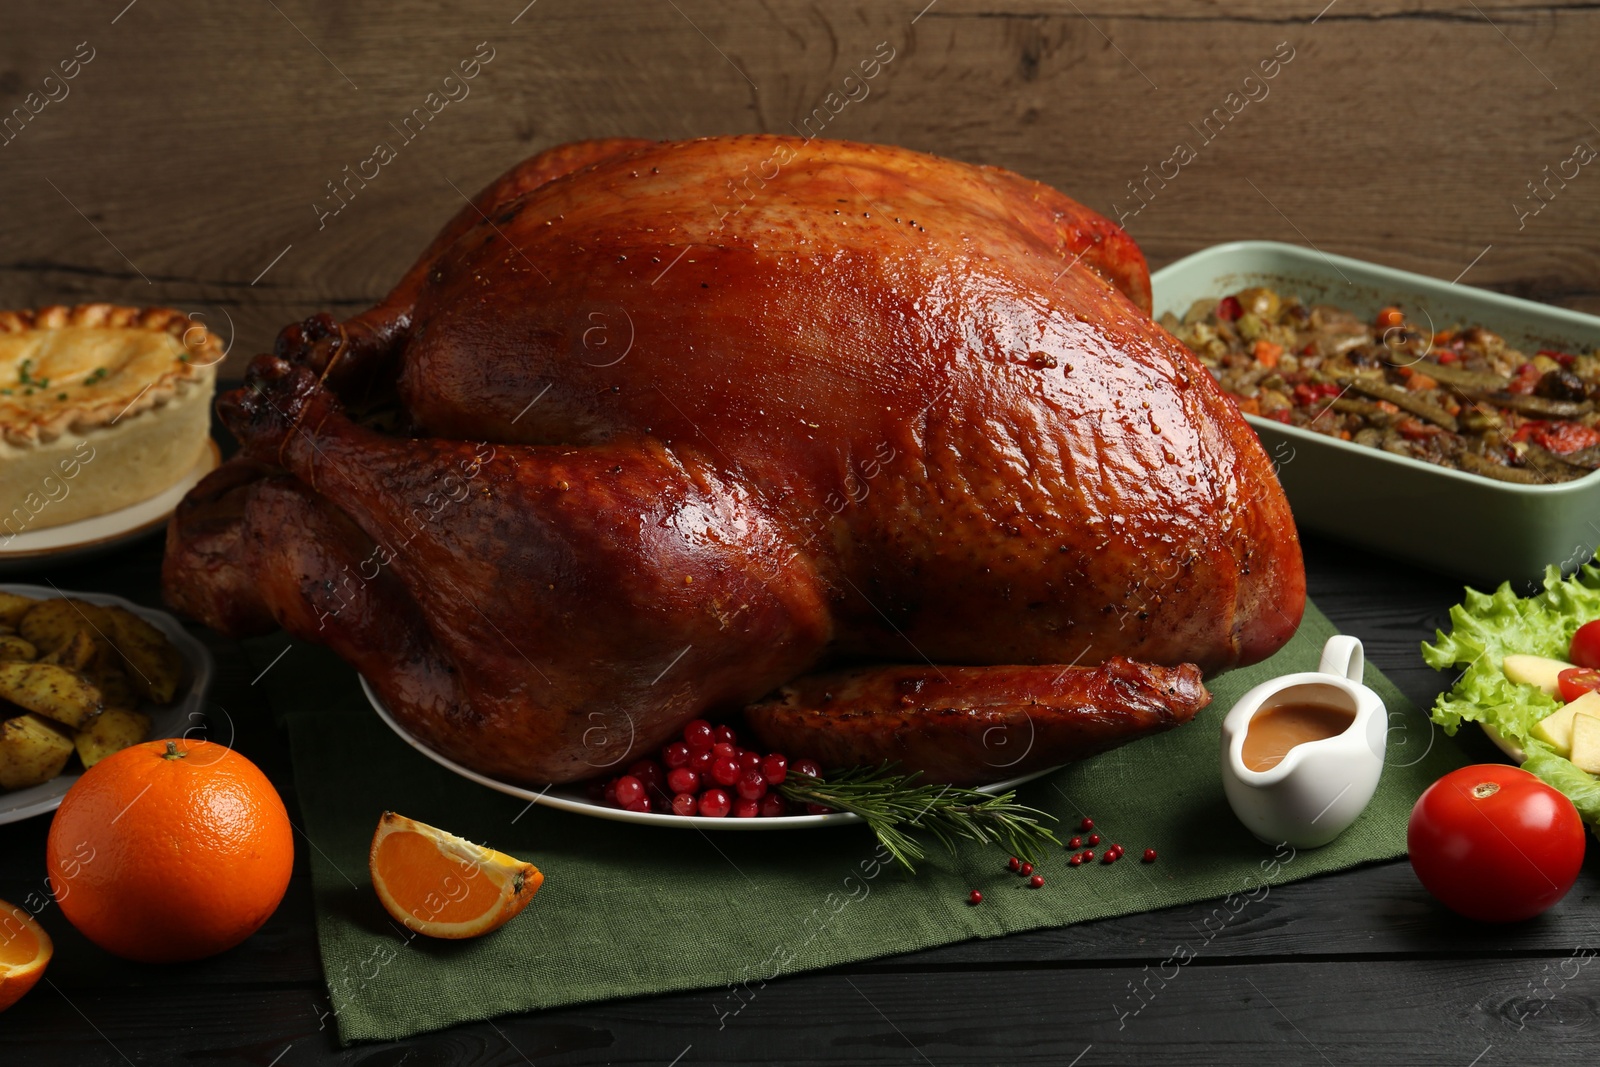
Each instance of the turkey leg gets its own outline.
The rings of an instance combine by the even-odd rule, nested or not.
[[[921,772],[927,781],[968,786],[1010,778],[1081,759],[1189,721],[1211,700],[1196,666],[1155,667],[1114,656],[1099,666],[884,667],[810,675],[780,689],[775,695],[746,709],[746,721],[767,748],[815,760],[825,769],[896,763],[904,770]]]
[[[659,745],[686,720],[709,709],[740,707],[816,663],[832,634],[824,589],[785,527],[769,516],[749,489],[724,477],[689,451],[674,452],[653,439],[624,439],[586,448],[499,445],[386,436],[353,424],[310,370],[261,356],[253,367],[252,386],[224,397],[222,412],[257,460],[276,463],[340,507],[372,541],[379,565],[402,584],[453,670],[467,714],[409,725],[430,745],[497,778],[525,782],[562,782],[587,777]]]

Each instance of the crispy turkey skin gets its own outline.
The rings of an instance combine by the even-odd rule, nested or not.
[[[692,716],[736,710],[837,661],[955,666],[973,709],[1046,697],[1069,710],[1078,671],[1032,695],[1017,695],[1018,666],[1132,661],[1213,672],[1266,657],[1291,637],[1305,604],[1300,548],[1286,502],[1258,440],[1201,364],[1152,321],[1145,260],[1121,230],[1058,192],[1010,173],[883,146],[746,135],[684,142],[601,141],[559,146],[512,169],[454,218],[382,304],[341,324],[323,315],[288,329],[219,407],[244,454],[195,488],[170,525],[163,586],[171,604],[230,634],[274,625],[331,647],[365,674],[408,730],[455,761],[511,782],[560,782],[590,777],[657,746]],[[1190,690],[1171,716],[1104,709],[1094,737],[1101,748],[1183,721],[1205,702]],[[1033,742],[1044,761],[1075,758],[1084,732],[1052,727]],[[948,752],[922,769],[950,781],[980,773],[971,757]],[[371,395],[390,396],[399,424],[380,427],[360,414]],[[813,735],[834,761],[880,750]],[[1099,685],[1097,699],[1114,704],[1132,688]]]

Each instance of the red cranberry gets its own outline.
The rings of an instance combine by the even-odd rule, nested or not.
[[[1079,824],[1079,829],[1086,832],[1092,830],[1094,826],[1094,822],[1092,818],[1085,817]]]
[[[739,818],[754,818],[758,816],[760,807],[759,801],[741,797],[733,801],[732,812],[733,816]]]
[[[645,786],[637,777],[626,775],[618,779],[615,786],[616,803],[625,808],[630,808],[636,802],[645,799]]]
[[[1034,867],[1032,863],[1025,862],[1020,865],[1020,874],[1025,877],[1033,875]]]
[[[1068,861],[1070,866],[1077,867],[1081,865],[1082,861],[1082,855],[1072,855]]]
[[[1091,846],[1098,846],[1102,838],[1097,834],[1091,834],[1087,840],[1087,844]]]
[[[715,758],[720,759],[726,758],[737,761],[738,751],[737,747],[730,742],[718,741],[711,747]]]
[[[703,719],[695,719],[686,725],[683,732],[683,739],[686,746],[692,751],[710,750],[714,742],[713,728],[710,723]]]
[[[802,759],[793,763],[790,768],[795,774],[816,778],[821,778],[821,768],[815,761],[808,759]]]
[[[672,810],[674,814],[681,816],[690,816],[696,813],[698,806],[698,798],[691,792],[682,792],[674,796],[672,800]]]
[[[607,806],[621,807],[617,799],[616,790],[617,779],[613,779],[606,782],[602,790],[602,800]]]
[[[739,749],[737,757],[743,771],[759,771],[762,761],[760,754],[751,750]]]
[[[1157,851],[1152,848],[1148,848],[1143,851],[1142,861],[1146,863],[1152,863],[1156,861],[1158,857]]]
[[[1015,856],[1011,856],[1008,862],[1008,869],[1016,873],[1020,868],[1021,862],[1019,858]]]
[[[1107,851],[1102,858],[1102,862],[1107,865],[1114,863],[1118,859],[1118,854],[1114,851]]]
[[[637,761],[628,768],[627,774],[636,778],[646,786],[647,790],[653,787],[659,790],[664,778],[661,765],[650,759],[642,759]]]
[[[626,810],[637,813],[651,813],[651,805],[649,800],[641,796],[639,799],[625,806]]]
[[[1072,836],[1066,846],[1070,850],[1076,850],[1082,847],[1082,838],[1078,836]]]
[[[668,773],[667,780],[668,787],[675,794],[692,794],[698,792],[700,776],[694,771],[686,767],[678,767]]]
[[[731,808],[731,801],[728,794],[721,788],[710,788],[699,795],[699,814],[706,817],[719,818],[726,816]]]
[[[715,742],[719,744],[727,744],[733,746],[737,746],[737,737],[735,732],[729,725],[723,724],[716,727],[714,733]]]
[[[715,757],[711,749],[693,750],[687,766],[703,777],[709,774],[710,769]]]
[[[786,814],[786,800],[778,793],[769,793],[760,800],[760,817],[780,817]]]
[[[981,903],[983,899],[981,891],[974,889],[969,894],[968,900],[971,905],[976,905]]]
[[[1039,888],[1043,886],[1045,881],[1043,875],[1033,875],[1030,880],[1029,884],[1034,888]]]
[[[736,784],[736,788],[741,798],[752,801],[758,801],[767,794],[768,790],[766,781],[758,771],[746,769],[740,774]]]
[[[1117,843],[1113,843],[1111,846],[1111,851],[1119,857],[1124,854],[1123,846]]]
[[[1095,860],[1095,854],[1093,850],[1087,850],[1080,854],[1080,856],[1074,858],[1080,858],[1082,862],[1091,863]]]
[[[815,803],[808,803],[806,806],[806,812],[811,815],[824,815],[833,814],[834,810],[826,805]]]
[[[723,786],[733,786],[739,777],[740,771],[737,762],[731,758],[719,758],[713,761],[710,774],[712,780]]]
[[[687,766],[690,759],[690,748],[683,742],[679,741],[667,744],[663,750],[663,759],[669,770]]]
[[[761,762],[761,770],[764,777],[770,785],[777,785],[782,783],[787,775],[787,760],[785,756],[775,753],[767,755]]]

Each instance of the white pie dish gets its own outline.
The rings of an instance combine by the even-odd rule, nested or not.
[[[0,533],[0,573],[36,572],[44,563],[53,565],[89,558],[143,537],[163,527],[177,505],[194,485],[220,464],[220,450],[214,441],[208,440],[198,460],[188,473],[176,483],[155,496],[112,512],[45,529],[25,530],[15,535]]]

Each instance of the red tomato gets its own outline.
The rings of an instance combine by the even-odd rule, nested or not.
[[[1563,455],[1600,444],[1600,431],[1580,423],[1555,421],[1536,426],[1529,434],[1537,444],[1550,451]]]
[[[1600,668],[1600,619],[1582,625],[1575,633],[1570,646],[1569,661],[1580,667]]]
[[[1563,701],[1571,703],[1586,693],[1600,688],[1600,670],[1584,667],[1573,667],[1558,672],[1558,684]]]
[[[1424,887],[1450,909],[1470,918],[1491,922],[1515,922],[1542,913],[1565,896],[1577,878],[1585,853],[1585,831],[1575,808],[1566,797],[1525,770],[1505,765],[1486,764],[1464,767],[1436,781],[1419,798],[1410,817],[1407,838],[1411,864]]]

